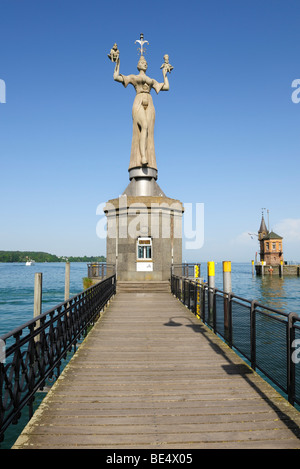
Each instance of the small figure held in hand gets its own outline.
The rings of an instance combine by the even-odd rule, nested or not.
[[[110,54],[108,54],[108,58],[113,62],[117,62],[117,61],[119,57],[119,52],[116,42],[110,52]]]
[[[163,71],[166,71],[167,73],[171,73],[171,72],[174,67],[169,63],[169,56],[170,55],[166,54],[164,56],[164,62],[160,68],[162,69],[163,67]]]

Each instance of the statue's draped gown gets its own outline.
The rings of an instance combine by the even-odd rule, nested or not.
[[[128,84],[132,84],[136,91],[136,96],[134,100],[132,111],[133,126],[132,142],[129,169],[143,166],[142,165],[140,147],[139,145],[141,128],[139,124],[141,119],[147,123],[147,140],[146,153],[147,167],[157,169],[155,152],[154,139],[155,110],[150,92],[153,87],[157,94],[164,87],[164,83],[159,83],[145,75],[122,75],[124,88],[128,86]]]

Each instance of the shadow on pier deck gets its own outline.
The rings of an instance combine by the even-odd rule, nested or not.
[[[300,448],[299,429],[300,413],[253,371],[228,347],[174,297],[166,291],[136,292],[121,287],[117,294],[76,353],[14,445],[14,449],[98,448],[107,449],[171,449],[272,448],[281,449]]]

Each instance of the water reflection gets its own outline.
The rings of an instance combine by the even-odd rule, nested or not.
[[[282,311],[288,311],[289,307],[287,299],[287,291],[286,293],[287,282],[285,278],[281,278],[277,276],[269,275],[260,278],[260,298],[258,298],[258,301],[263,304]]]
[[[292,311],[300,315],[300,277],[294,276],[285,276],[282,278],[276,275],[257,276],[256,274],[252,275],[252,268],[251,264],[241,263],[232,263],[232,290],[234,294],[249,300],[255,300],[262,304],[279,310],[288,313]],[[216,264],[216,288],[223,289],[223,280],[222,263]],[[204,273],[204,266],[202,271]]]

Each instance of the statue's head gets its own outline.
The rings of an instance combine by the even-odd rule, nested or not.
[[[147,63],[145,58],[143,57],[145,56],[141,56],[138,63],[137,68],[140,72],[141,70],[146,71],[147,69]]]

